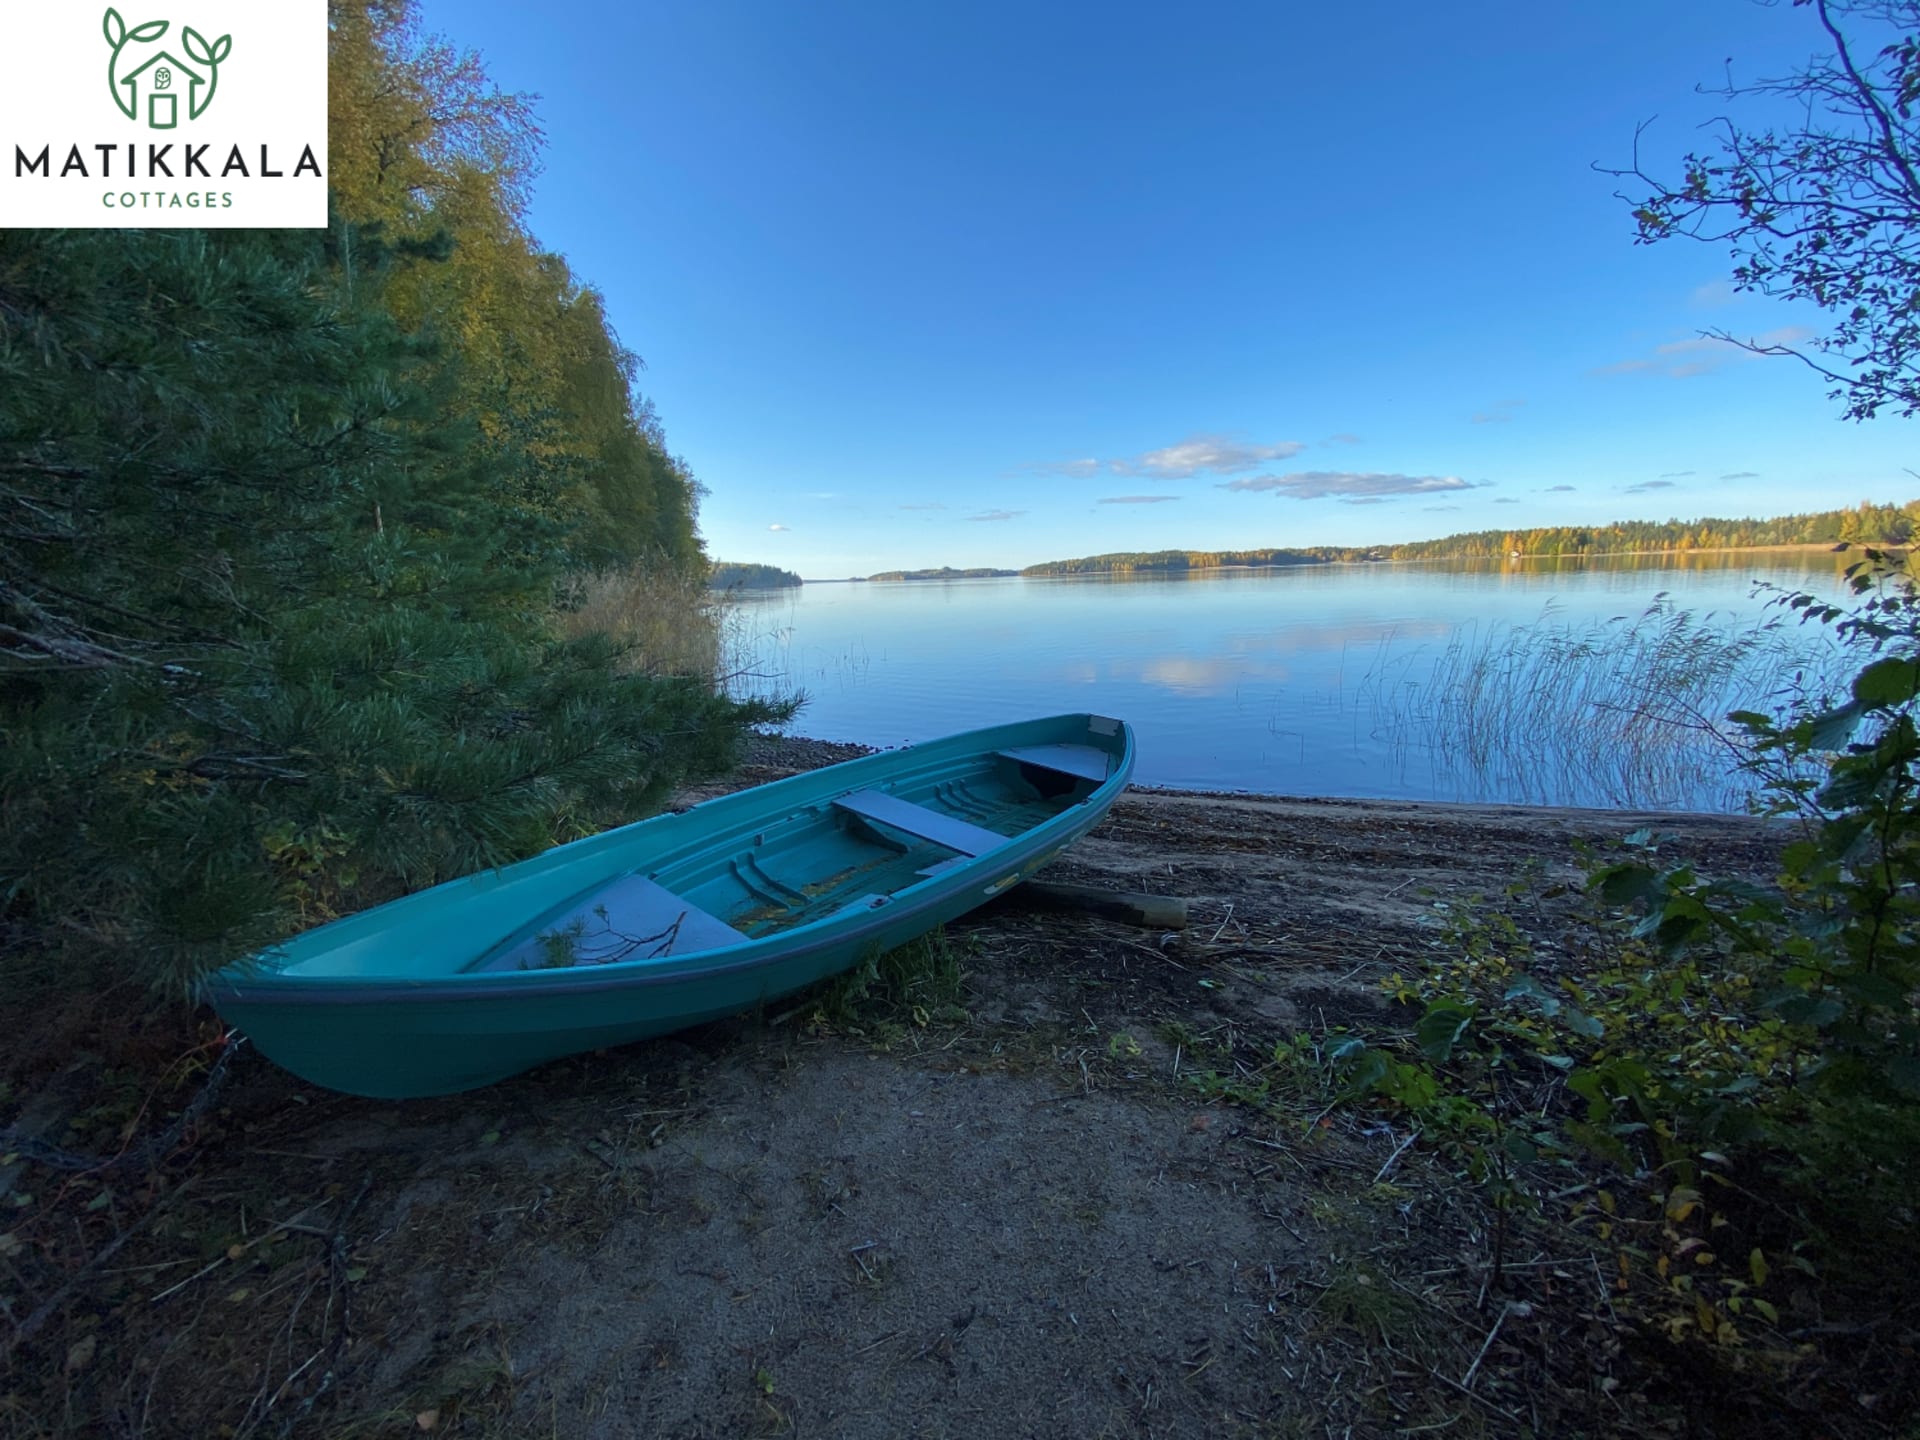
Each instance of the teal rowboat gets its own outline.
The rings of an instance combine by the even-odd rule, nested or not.
[[[799,775],[569,843],[517,864],[450,882],[303,933],[208,979],[205,997],[272,1060],[316,1084],[367,1096],[396,1098],[451,1093],[485,1085],[557,1057],[646,1038],[749,1009],[850,967],[864,954],[903,944],[1025,879],[1098,822],[1132,774],[1135,741],[1122,721],[1078,713],[988,728]]]

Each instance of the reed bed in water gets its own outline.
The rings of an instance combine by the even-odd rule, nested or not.
[[[1578,625],[1557,621],[1550,610],[1532,625],[1461,629],[1443,648],[1381,646],[1362,683],[1361,716],[1405,768],[1428,767],[1437,788],[1471,799],[1631,808],[1737,811],[1747,808],[1757,783],[1739,767],[1738,728],[1725,718],[1734,710],[1781,712],[1800,699],[1821,703],[1842,689],[1845,656],[1828,634],[1775,618],[1757,620],[1682,611],[1662,594],[1643,613]]]
[[[628,650],[628,668],[657,674],[695,676],[715,683],[723,678],[729,618],[720,598],[708,590],[704,576],[693,568],[661,561],[574,577],[563,598],[558,618],[562,632],[572,638],[595,633],[608,635]]]

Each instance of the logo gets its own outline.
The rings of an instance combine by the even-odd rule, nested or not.
[[[193,63],[185,63],[160,45],[172,27],[169,20],[153,20],[129,28],[117,10],[109,6],[102,20],[105,38],[112,51],[108,67],[109,87],[118,108],[129,119],[138,121],[143,115],[150,129],[171,130],[179,123],[183,87],[188,120],[198,119],[211,103],[217,88],[219,66],[231,52],[231,35],[224,35],[211,44],[189,25],[180,29],[180,45]]]
[[[321,228],[327,224],[326,140],[330,0],[0,0],[0,56],[13,60],[0,79],[0,227]],[[102,104],[103,80],[113,109]]]

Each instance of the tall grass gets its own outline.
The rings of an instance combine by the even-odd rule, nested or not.
[[[695,676],[716,684],[723,678],[725,617],[721,603],[707,589],[705,577],[697,568],[663,562],[575,577],[562,597],[559,624],[569,639],[597,633],[610,636],[628,651],[628,668],[653,674]]]
[[[1837,693],[1847,672],[1838,649],[1827,634],[1800,630],[1779,619],[1734,622],[1677,608],[1662,594],[1643,613],[1578,626],[1556,622],[1550,611],[1533,625],[1465,629],[1435,654],[1428,646],[1401,652],[1384,643],[1364,679],[1361,706],[1375,739],[1389,746],[1404,767],[1425,763],[1440,786],[1474,798],[1497,797],[1521,803],[1734,811],[1745,808],[1757,785],[1738,767],[1737,728],[1725,718],[1731,710],[1778,711],[1800,694],[1822,700]]]

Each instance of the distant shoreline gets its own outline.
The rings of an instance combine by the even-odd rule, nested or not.
[[[1463,563],[1504,564],[1519,562],[1578,562],[1642,557],[1726,555],[1837,551],[1834,542],[1797,542],[1773,545],[1674,547],[1654,549],[1592,551],[1564,554],[1474,555],[1361,559],[1306,559],[1285,564],[1232,564],[1174,567],[1114,567],[1058,573],[1030,573],[1039,567],[969,571],[878,572],[869,576],[807,578],[804,585],[923,583],[947,583],[1012,578],[1053,580],[1112,575],[1189,577],[1224,572],[1248,572],[1311,569],[1342,566],[1361,567],[1396,565],[1426,566]],[[1899,551],[1902,547],[1881,542],[1849,542],[1855,552],[1870,544],[1877,548]]]

